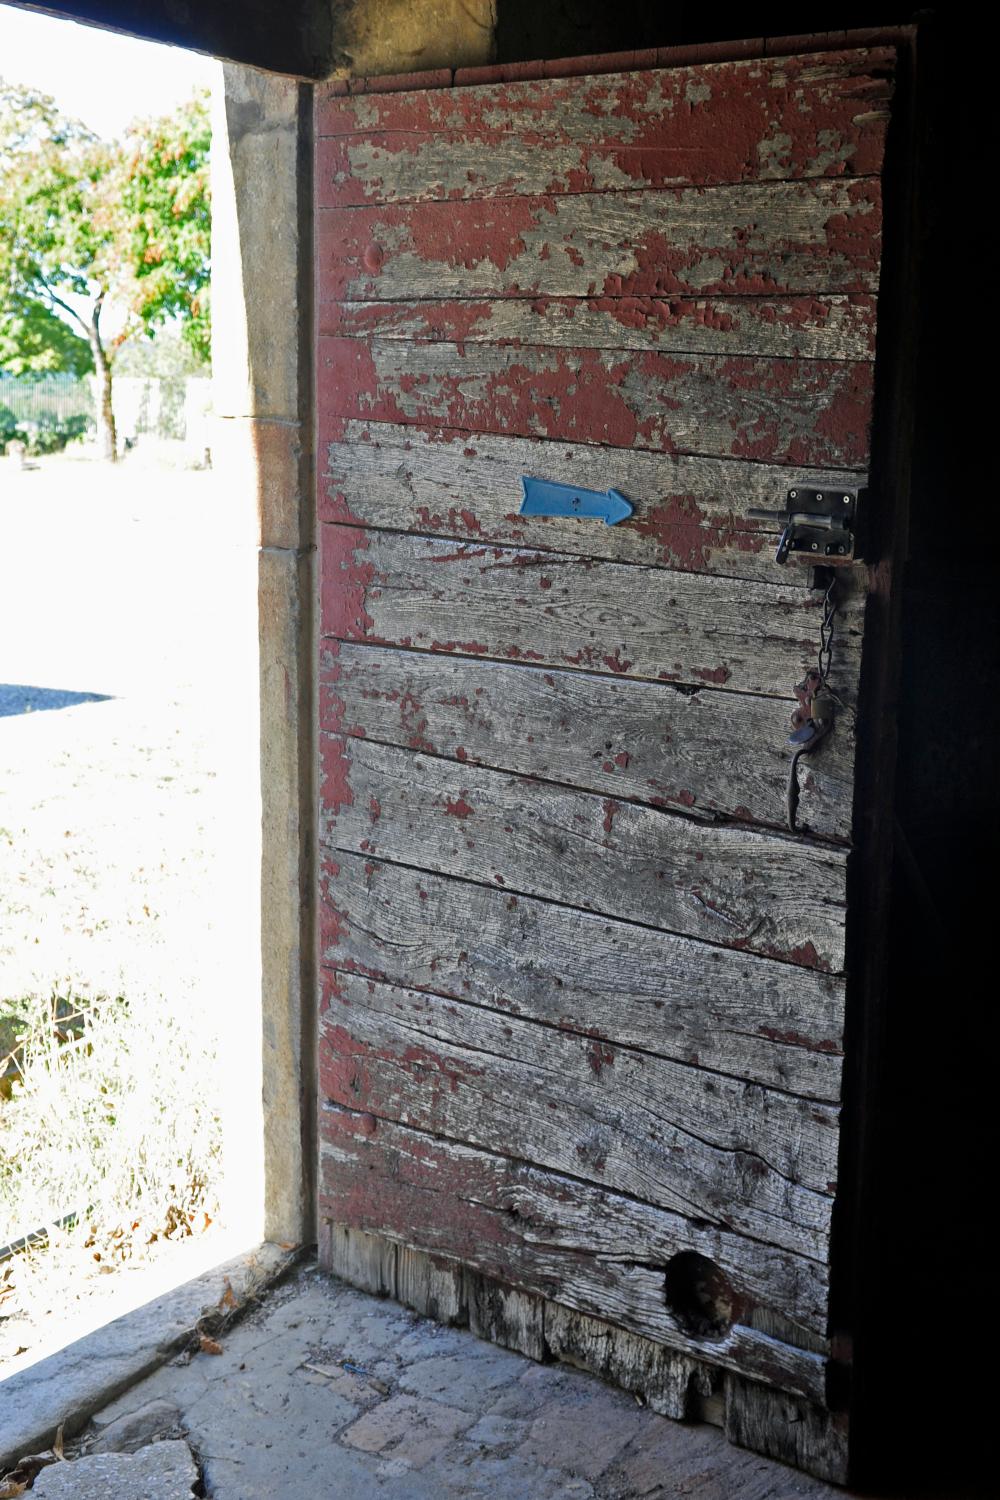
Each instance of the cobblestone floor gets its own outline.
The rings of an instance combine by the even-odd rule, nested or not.
[[[165,1465],[179,1455],[179,1488],[162,1494],[188,1496],[191,1477],[184,1477],[185,1442],[199,1465],[205,1494],[220,1500],[492,1500],[831,1500],[844,1493],[731,1447],[715,1428],[671,1423],[586,1374],[557,1365],[541,1365],[353,1290],[309,1266],[270,1293],[263,1305],[227,1335],[221,1355],[202,1353],[165,1366],[98,1414],[82,1449],[146,1448],[152,1436],[166,1440]],[[133,1500],[126,1477],[116,1480],[116,1500]],[[82,1486],[88,1459],[77,1472]]]

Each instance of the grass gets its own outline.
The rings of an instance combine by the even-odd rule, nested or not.
[[[37,1302],[51,1303],[53,1283],[86,1270],[96,1274],[147,1257],[152,1247],[200,1233],[216,1217],[222,1134],[212,1081],[214,1059],[206,1053],[199,1028],[173,1006],[135,1005],[123,996],[76,997],[73,992],[0,1003],[0,1046],[10,1048],[0,1059],[0,1249],[28,1237],[28,1246],[0,1262],[0,1317],[33,1316]]]

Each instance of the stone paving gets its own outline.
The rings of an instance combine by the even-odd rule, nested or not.
[[[222,1354],[198,1353],[166,1365],[100,1412],[77,1447],[79,1488],[41,1490],[41,1494],[84,1496],[87,1465],[106,1461],[110,1449],[149,1455],[151,1439],[164,1450],[163,1496],[187,1496],[181,1451],[187,1443],[199,1467],[204,1494],[222,1500],[461,1500],[790,1500],[832,1500],[843,1492],[731,1447],[714,1427],[673,1424],[582,1372],[558,1365],[542,1365],[419,1317],[393,1303],[373,1299],[307,1267],[268,1294],[263,1304],[224,1337]],[[132,1486],[124,1466],[109,1491],[118,1500],[140,1500],[148,1490]],[[165,1487],[180,1452],[180,1488]],[[61,1464],[58,1481],[67,1485],[70,1464]]]

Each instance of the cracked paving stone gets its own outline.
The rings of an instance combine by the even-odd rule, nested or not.
[[[446,1457],[433,1471],[440,1481],[442,1494],[460,1496],[462,1500],[592,1500],[595,1494],[594,1488],[588,1481],[542,1465],[528,1462],[516,1455],[485,1457],[463,1444],[465,1451]]]
[[[434,1356],[410,1365],[399,1377],[399,1385],[409,1393],[434,1399],[473,1412],[482,1409],[484,1397],[514,1382],[522,1372],[522,1358],[488,1346],[480,1346],[472,1360],[470,1350]]]
[[[124,1452],[133,1451],[154,1441],[180,1425],[180,1411],[174,1403],[162,1400],[151,1400],[103,1425],[97,1437],[89,1445],[89,1452]]]
[[[411,1469],[420,1469],[444,1450],[455,1436],[469,1426],[472,1420],[468,1412],[432,1401],[401,1395],[392,1398],[363,1416],[343,1434],[342,1441],[355,1448],[403,1462]]]
[[[175,1440],[156,1443],[131,1454],[109,1453],[95,1454],[42,1469],[30,1493],[39,1500],[133,1500],[190,1500],[198,1475],[190,1450],[184,1441]]]
[[[527,1440],[517,1450],[518,1455],[587,1479],[596,1479],[644,1428],[656,1427],[650,1415],[598,1385],[581,1391],[579,1395],[546,1403],[532,1422]]]
[[[497,1415],[485,1414],[466,1434],[467,1441],[485,1447],[515,1446],[527,1439],[529,1424],[525,1421]]]

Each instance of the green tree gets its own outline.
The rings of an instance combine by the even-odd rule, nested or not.
[[[65,373],[80,377],[93,373],[95,366],[89,343],[46,304],[16,293],[7,297],[0,313],[0,370],[14,376],[33,374]]]
[[[171,118],[133,124],[121,145],[102,142],[83,125],[59,115],[51,99],[20,87],[0,83],[0,307],[7,338],[13,342],[28,302],[79,328],[98,376],[98,431],[104,454],[111,462],[117,457],[111,387],[115,356],[128,339],[180,321],[192,350],[207,361],[209,342],[208,292],[210,257],[209,123],[206,98],[197,96]]]

